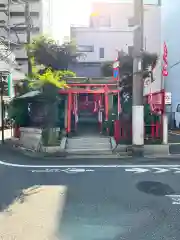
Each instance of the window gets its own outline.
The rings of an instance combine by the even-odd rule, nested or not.
[[[18,26],[20,27],[16,26],[12,27],[11,28],[12,31],[16,31],[18,34],[23,32],[26,31],[26,26],[25,25],[23,26]],[[40,30],[40,28],[38,27],[33,27],[31,30],[31,32],[39,32]]]
[[[104,58],[104,48],[100,48],[99,51],[99,56],[100,58]]]
[[[10,12],[10,16],[13,17],[21,17],[25,16],[25,12]],[[30,12],[30,16],[34,17],[38,17],[39,16],[39,12]]]
[[[94,46],[80,45],[78,45],[78,52],[94,52]]]

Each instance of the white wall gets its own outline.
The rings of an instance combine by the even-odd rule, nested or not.
[[[160,91],[162,87],[162,83],[161,80],[162,76],[161,71],[161,44],[162,40],[161,31],[161,8],[156,6],[157,7],[150,7],[146,12],[145,10],[144,19],[144,31],[146,50],[149,52],[158,54],[158,62],[156,67],[154,71],[154,75],[155,81],[151,84],[148,86],[144,88],[144,94],[148,94],[149,92],[153,92]]]
[[[180,1],[178,0],[173,0],[173,5],[171,1],[167,0],[163,0],[162,3],[163,3],[162,10],[162,45],[164,40],[165,41],[167,45],[168,51],[168,64],[169,70],[168,68],[169,75],[165,79],[165,87],[167,92],[171,92],[172,94],[172,111],[174,112],[178,103],[180,103],[180,79],[179,81],[180,66],[179,62],[180,62],[180,46],[179,42],[180,22],[180,11],[179,13],[180,5]]]
[[[29,1],[30,5],[29,4],[30,10],[30,11],[39,12],[41,11],[41,6],[40,4],[41,0],[39,1]],[[23,12],[24,10],[24,6],[26,5],[22,4],[11,4],[10,7],[10,11],[15,12]],[[6,1],[7,3],[7,0]]]
[[[119,29],[113,29],[109,30],[84,28],[75,28],[76,35],[75,39],[78,45],[93,46],[94,48],[94,52],[90,52],[86,53],[86,56],[80,59],[80,61],[85,62],[93,62],[114,61],[117,56],[117,50],[121,49],[125,51],[126,53],[128,50],[128,45],[132,46],[133,37],[132,32],[129,31],[125,32],[119,31]],[[99,48],[104,48],[104,58],[100,58],[99,53]]]
[[[54,1],[55,0],[43,0],[42,3],[42,32],[45,34],[47,34],[51,36],[52,34],[52,16],[53,14],[52,9],[52,5]]]

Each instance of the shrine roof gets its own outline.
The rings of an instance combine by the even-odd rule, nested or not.
[[[70,78],[66,78],[65,80],[68,85],[75,84],[88,84],[86,85],[101,84],[99,85],[104,84],[112,84],[116,85],[117,83],[112,77],[108,78],[104,77],[97,78],[93,78],[77,77],[72,77]]]

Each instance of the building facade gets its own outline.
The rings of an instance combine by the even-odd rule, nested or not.
[[[132,18],[134,13],[133,10],[133,3],[122,3],[118,2],[114,3],[106,2],[95,2],[92,6],[92,10],[93,14],[90,18],[88,27],[71,27],[71,39],[75,39],[78,46],[80,52],[84,52],[86,54],[79,59],[81,66],[88,63],[91,65],[96,63],[100,63],[108,61],[113,61],[116,59],[118,50],[122,50],[127,53],[132,49],[133,43],[133,29],[128,26],[128,19]],[[161,10],[160,6],[157,2],[156,4],[144,4],[144,47],[146,51],[153,53],[157,53],[160,57],[161,49]],[[157,80],[151,85],[152,91],[157,91],[161,89],[160,78],[161,73],[160,60],[156,69],[155,70],[154,75]],[[145,93],[151,91],[150,87],[146,86],[145,89]]]
[[[174,0],[172,5],[168,0],[163,0],[162,3],[162,39],[163,43],[165,41],[167,46],[168,52],[168,75],[164,80],[166,91],[171,93],[172,99],[172,103],[169,107],[168,111],[176,112],[177,107],[180,103],[180,96],[179,92],[180,88],[179,74],[180,70],[180,53],[179,42],[178,33],[180,29],[180,24],[179,26],[180,18],[179,12],[178,10],[180,6],[180,1],[176,0]]]
[[[10,40],[11,33],[9,28],[10,22],[10,10],[9,5],[5,2],[1,2],[0,5],[0,77],[3,82],[4,90],[3,88],[4,111],[4,115],[7,111],[6,107],[12,97],[14,97],[14,85],[20,80],[25,78],[25,74],[21,71],[18,69],[20,68],[18,63],[17,63],[15,54],[12,49],[12,43]],[[0,99],[0,128],[2,124],[2,113],[1,108],[2,110],[2,104]],[[1,87],[0,85],[0,91],[1,89],[2,85]]]
[[[4,14],[3,23],[1,20],[0,36],[2,36],[6,39],[10,40],[13,47],[13,51],[16,57],[16,60],[19,64],[23,72],[27,73],[28,69],[27,60],[27,54],[24,48],[24,44],[26,43],[27,35],[27,31],[25,19],[25,2],[21,0],[11,0],[13,1],[6,0],[2,0],[0,6],[4,5],[5,9],[9,3],[9,14]],[[30,17],[31,33],[31,39],[41,34],[52,35],[52,15],[53,17],[52,8],[53,0],[29,0]],[[9,22],[9,30],[6,24],[8,18]]]

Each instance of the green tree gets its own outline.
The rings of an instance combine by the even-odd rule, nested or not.
[[[46,114],[43,129],[47,133],[49,134],[45,134],[48,140],[45,142],[49,144],[49,139],[52,139],[53,128],[55,127],[57,117],[57,113],[59,109],[59,105],[61,101],[61,97],[58,93],[58,89],[68,87],[65,80],[66,77],[75,77],[75,73],[68,70],[68,65],[71,61],[75,61],[78,55],[76,52],[76,47],[74,43],[66,43],[60,46],[51,39],[45,36],[41,36],[37,38],[34,38],[30,45],[26,45],[26,49],[28,50],[30,58],[32,69],[32,73],[27,76],[17,87],[19,89],[20,95],[32,90],[39,90],[42,92],[41,97],[44,101],[46,105]],[[14,116],[18,113],[17,109],[11,110],[12,114],[15,118],[19,120],[19,116]],[[22,116],[22,112],[20,115]]]
[[[133,73],[133,57],[123,52],[122,51],[119,55],[119,59],[120,65],[119,69],[120,75],[121,98],[122,107],[125,112],[129,112],[129,114],[131,114],[132,108],[132,93]],[[149,52],[143,52],[142,55],[142,62],[143,72],[142,79],[142,83],[143,85],[143,81],[148,77],[152,77],[152,70],[156,65],[158,57],[157,54],[147,53]]]
[[[46,36],[40,36],[38,37],[33,39],[31,43],[31,44],[26,45],[26,49],[28,50],[30,57],[33,57],[34,59],[35,64],[38,65],[42,66],[46,68],[50,68],[54,70],[67,70],[68,68],[68,64],[71,62],[76,60],[79,55],[76,50],[76,44],[73,42],[67,42],[61,45],[58,45],[53,39]]]
[[[102,64],[101,69],[102,76],[107,77],[112,77],[113,75],[113,63],[111,62],[106,62]]]
[[[31,91],[35,89],[43,89],[41,88],[47,89],[47,85],[52,85],[56,88],[63,88],[68,87],[64,81],[65,77],[73,77],[77,76],[73,72],[68,70],[68,64],[71,62],[76,60],[79,55],[76,52],[76,46],[74,42],[65,43],[61,45],[59,45],[52,39],[48,37],[44,36],[40,36],[33,39],[31,43],[26,45],[25,46],[29,53],[31,64],[32,69],[32,73],[23,80],[18,83],[16,87],[18,93],[21,95],[27,92]]]

